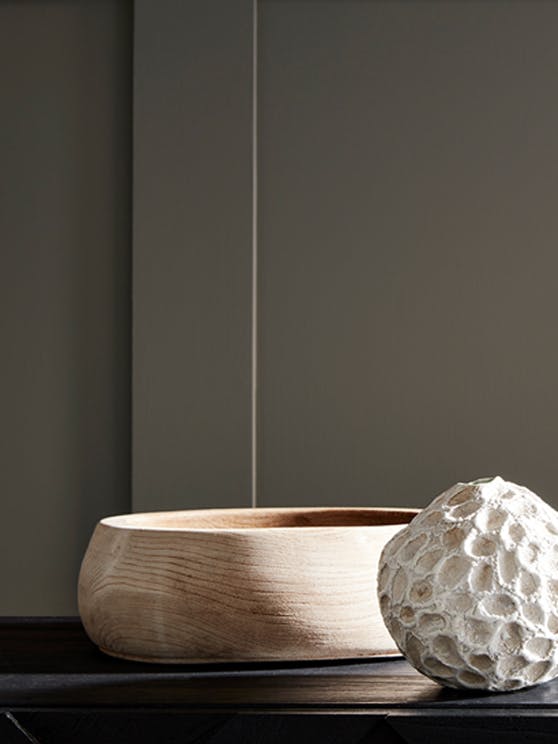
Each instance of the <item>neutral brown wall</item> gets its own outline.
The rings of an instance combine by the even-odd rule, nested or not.
[[[131,79],[131,4],[121,1],[0,2],[0,88],[2,92],[0,136],[0,343],[1,365],[0,406],[0,586],[0,614],[68,614],[76,612],[75,590],[79,563],[95,521],[105,514],[129,511],[129,406]]]
[[[76,572],[91,529],[99,517],[129,510],[250,504],[251,481],[252,323],[255,309],[258,323],[257,504],[424,504],[453,481],[496,473],[529,485],[554,504],[558,361],[555,333],[558,216],[555,206],[558,116],[557,2],[413,2],[261,0],[257,4],[258,296],[252,307],[252,98],[253,4],[248,0],[152,3],[115,0],[0,0],[1,139],[0,206],[0,350],[2,362],[0,445],[2,614],[74,613]],[[130,409],[132,340],[134,407]]]
[[[139,0],[135,2],[134,131],[134,218],[133,505],[135,510],[190,508],[208,506],[250,506],[251,234],[251,158],[252,0],[167,0],[163,3]]]
[[[259,71],[260,153],[260,504],[424,504],[453,481],[495,474],[527,484],[558,507],[556,443],[558,435],[557,252],[558,97],[558,2],[289,2],[260,2]]]

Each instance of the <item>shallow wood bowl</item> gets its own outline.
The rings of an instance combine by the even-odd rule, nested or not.
[[[418,513],[410,509],[358,508],[262,508],[182,511],[124,515],[103,519],[96,527],[82,563],[78,590],[79,611],[89,637],[106,653],[127,659],[168,663],[310,660],[380,656],[399,653],[385,628],[376,599],[376,576],[379,557],[384,544]]]

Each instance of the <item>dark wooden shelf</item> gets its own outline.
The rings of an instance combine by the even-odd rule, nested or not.
[[[558,741],[558,681],[508,694],[475,694],[444,689],[422,676],[402,660],[377,661],[361,660],[322,663],[218,665],[152,665],[118,660],[104,655],[88,640],[77,618],[4,618],[0,620],[0,742],[37,741],[42,743],[95,742],[106,744],[156,742],[278,742],[287,739],[326,742],[447,742],[514,742]]]

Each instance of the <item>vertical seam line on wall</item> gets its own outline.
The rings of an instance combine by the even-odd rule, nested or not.
[[[129,362],[130,366],[129,381],[130,386],[129,395],[129,512],[135,511],[134,445],[135,441],[134,420],[134,411],[135,403],[134,388],[135,376],[134,372],[135,356],[135,332],[136,328],[135,317],[135,279],[134,275],[135,267],[134,259],[135,237],[135,213],[134,209],[135,203],[135,134],[136,128],[135,111],[136,47],[135,43],[136,35],[136,0],[132,1],[131,8],[131,100],[130,113],[131,117],[130,138],[130,235],[129,286],[130,290],[129,303],[130,320],[129,327],[130,338],[129,343]]]
[[[257,505],[258,449],[258,353],[258,0],[252,0],[252,135],[251,148],[252,170],[252,230],[251,241],[252,245],[251,326],[251,505],[254,509]]]
[[[134,328],[135,324],[134,313],[134,175],[134,111],[135,107],[134,98],[135,70],[135,0],[131,1],[130,54],[130,130],[130,174],[129,183],[130,193],[129,214],[130,218],[129,229],[129,288],[128,309],[130,314],[129,321],[129,342],[128,346],[129,362],[129,372],[128,379],[129,383],[128,398],[129,411],[128,432],[128,490],[128,511],[133,513],[134,497],[134,470],[133,463],[134,429],[133,423],[134,411]]]

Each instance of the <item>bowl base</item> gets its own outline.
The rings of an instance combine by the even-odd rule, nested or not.
[[[279,664],[284,663],[288,664],[297,663],[320,663],[345,661],[349,663],[353,661],[360,661],[403,658],[400,652],[388,650],[368,653],[357,656],[341,656],[289,657],[248,658],[244,657],[216,657],[212,658],[204,657],[161,657],[141,656],[121,653],[99,646],[99,650],[105,654],[119,659],[144,663],[161,664],[197,664],[264,664],[268,663]]]

